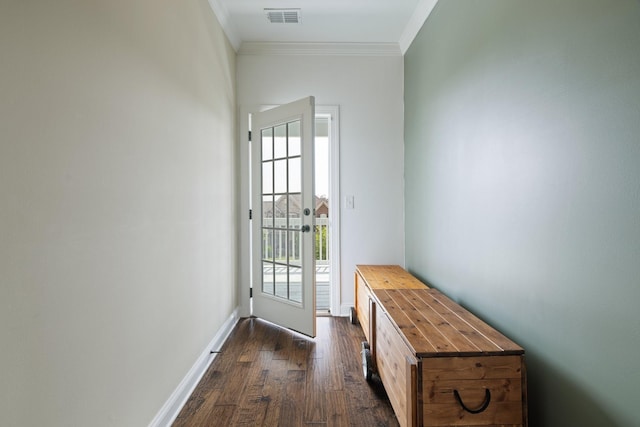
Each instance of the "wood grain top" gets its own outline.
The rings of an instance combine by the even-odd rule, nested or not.
[[[421,282],[401,267],[397,265],[357,265],[356,270],[365,281],[370,289],[424,289],[428,288],[425,284]]]
[[[520,354],[525,353],[522,348],[435,289],[377,289],[372,290],[379,302],[380,308],[388,313],[392,322],[418,357],[470,356]]]

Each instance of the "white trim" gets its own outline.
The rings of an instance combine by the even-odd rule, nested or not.
[[[234,49],[237,53],[241,43],[241,40],[235,31],[235,27],[228,11],[221,1],[217,0],[207,0],[210,6],[217,18],[226,35]]]
[[[330,115],[331,119],[330,131],[331,133],[330,137],[329,176],[330,182],[329,201],[330,213],[329,217],[330,231],[330,236],[337,236],[337,238],[331,238],[329,252],[331,293],[330,312],[334,315],[340,311],[341,288],[340,247],[340,181],[340,146],[339,137],[340,133],[339,106],[316,106],[316,114]]]
[[[345,303],[341,304],[340,308],[341,308],[339,316],[342,317],[349,317],[351,308],[354,307],[354,303],[353,302],[351,303]]]
[[[220,0],[208,0],[209,4],[233,47],[238,54],[247,55],[326,55],[349,56],[399,56],[405,54],[418,33],[430,15],[438,0],[420,0],[412,16],[408,22],[400,38],[398,43],[325,43],[303,42],[242,42],[236,30],[231,17],[227,9]]]
[[[300,55],[323,56],[401,56],[402,54],[398,43],[325,43],[299,42],[242,42],[238,52],[239,55]]]
[[[250,289],[252,285],[251,280],[251,235],[250,231],[251,223],[249,219],[249,210],[251,209],[250,192],[251,173],[250,162],[250,144],[248,140],[249,126],[248,115],[259,111],[259,107],[250,107],[240,106],[240,113],[238,117],[240,132],[238,138],[239,148],[238,146],[239,196],[240,211],[239,230],[238,255],[238,297],[241,317],[247,317],[251,315],[251,310]]]
[[[438,0],[420,0],[414,12],[400,38],[399,43],[400,48],[403,56],[407,51],[411,44],[430,15]]]
[[[169,427],[174,421],[213,360],[217,354],[210,351],[218,351],[222,346],[239,320],[237,307],[218,331],[212,340],[198,358],[192,367],[165,403],[149,425],[149,427]]]

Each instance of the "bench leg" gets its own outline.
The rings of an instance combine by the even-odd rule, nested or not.
[[[350,318],[350,323],[354,325],[358,324],[357,314],[356,311],[355,307],[351,307],[350,309],[349,320]]]

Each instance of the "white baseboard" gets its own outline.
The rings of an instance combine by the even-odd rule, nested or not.
[[[345,303],[341,304],[340,309],[340,317],[347,317],[350,315],[350,311],[353,306],[354,306],[353,302],[349,303]]]
[[[236,308],[231,315],[222,326],[186,375],[149,425],[149,427],[169,427],[174,421],[213,360],[216,355],[210,351],[220,349],[237,323],[238,319],[239,308]]]

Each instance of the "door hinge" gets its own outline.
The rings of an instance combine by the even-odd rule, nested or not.
[[[250,291],[250,298],[254,297],[253,296],[253,289],[251,286]]]
[[[249,219],[252,220],[252,209],[249,209]]]
[[[248,140],[251,141],[252,141],[252,132],[250,131],[248,131]]]

